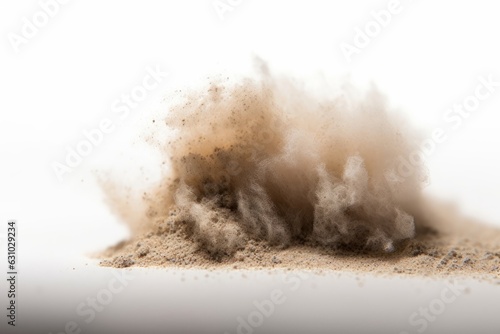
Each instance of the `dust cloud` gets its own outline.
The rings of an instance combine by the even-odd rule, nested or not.
[[[373,87],[366,91],[357,90],[346,81],[335,88],[323,87],[322,92],[309,89],[301,82],[283,75],[273,74],[264,62],[256,61],[256,75],[233,82],[223,79],[213,80],[204,88],[190,91],[166,111],[162,119],[156,119],[155,132],[150,139],[162,154],[164,178],[145,193],[145,208],[140,233],[154,230],[159,233],[180,233],[199,248],[214,257],[232,256],[249,242],[257,240],[279,248],[306,242],[326,247],[378,252],[393,252],[401,242],[415,237],[415,216],[419,211],[422,183],[426,176],[425,169],[417,165],[409,177],[398,176],[398,166],[401,157],[407,157],[418,148],[421,138],[401,113],[391,108],[384,96]],[[115,204],[129,212],[121,216],[126,219],[134,205],[107,188]]]

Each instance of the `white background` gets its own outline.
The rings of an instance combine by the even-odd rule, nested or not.
[[[353,44],[356,26],[362,29],[372,18],[369,12],[387,8],[388,1],[285,1],[243,0],[221,19],[211,1],[166,1],[152,0],[130,1],[72,1],[60,6],[58,13],[16,52],[8,38],[10,33],[21,34],[24,16],[30,20],[41,8],[37,1],[1,2],[0,7],[0,89],[0,211],[2,220],[17,218],[20,226],[20,251],[26,262],[42,260],[54,263],[100,249],[125,237],[127,230],[102,202],[102,195],[94,184],[92,172],[123,148],[138,119],[159,106],[166,91],[197,84],[195,79],[220,70],[237,72],[250,64],[254,54],[269,62],[271,68],[299,77],[324,73],[328,75],[347,76],[360,85],[373,81],[389,98],[393,106],[407,113],[417,127],[429,132],[441,124],[445,111],[474,92],[479,77],[491,75],[500,82],[500,46],[498,42],[500,23],[495,1],[419,1],[401,0],[401,9],[372,41],[348,62],[339,48],[342,42]],[[431,185],[425,190],[447,200],[456,200],[464,213],[487,223],[500,226],[500,161],[498,149],[500,142],[500,86],[498,91],[485,101],[430,157]],[[52,162],[64,160],[67,145],[73,146],[82,139],[82,131],[97,127],[102,118],[110,116],[113,102],[142,82],[147,66],[158,66],[170,73],[169,77],[140,104],[75,170],[60,182],[53,171]]]

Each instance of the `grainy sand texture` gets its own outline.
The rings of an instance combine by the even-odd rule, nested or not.
[[[163,117],[153,119],[156,132],[170,135],[153,135],[148,139],[162,154],[162,177],[157,184],[144,191],[140,206],[116,186],[119,180],[102,181],[112,206],[132,226],[133,238],[109,249],[104,254],[103,265],[119,267],[140,266],[171,266],[213,268],[306,268],[428,275],[454,273],[498,278],[500,262],[500,231],[462,219],[454,208],[434,203],[421,195],[427,175],[423,163],[402,166],[402,161],[418,151],[421,137],[375,88],[363,93],[346,84],[323,92],[311,91],[293,79],[272,74],[264,62],[257,62],[259,76],[234,82],[214,80],[204,89],[183,93],[182,100],[167,109]],[[140,208],[145,207],[141,214],[130,214]]]

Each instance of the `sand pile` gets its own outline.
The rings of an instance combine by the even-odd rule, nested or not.
[[[422,199],[421,190],[426,174],[422,164],[413,164],[411,170],[402,170],[401,161],[419,151],[420,138],[399,113],[390,109],[383,96],[374,89],[363,94],[348,86],[323,94],[311,93],[289,78],[272,75],[264,64],[259,63],[259,78],[246,79],[236,83],[212,82],[206,90],[190,92],[160,120],[154,120],[159,126],[156,131],[169,132],[169,136],[159,136],[155,142],[164,157],[165,177],[143,196],[147,209],[139,220],[130,223],[134,230],[134,238],[108,250],[102,264],[119,267],[156,265],[161,266],[297,267],[408,272],[478,271],[497,274],[500,258],[499,233],[495,231],[479,244],[459,231],[453,219],[437,218],[438,214]],[[115,207],[124,207],[125,197],[112,193]]]
[[[109,249],[103,255],[102,265],[121,268],[133,266],[147,266],[199,268],[212,269],[216,268],[243,269],[255,268],[260,269],[272,268],[320,270],[335,270],[357,272],[368,272],[378,274],[418,275],[429,276],[471,276],[482,279],[486,278],[500,281],[500,230],[485,226],[463,218],[452,209],[442,205],[433,207],[429,206],[429,214],[433,222],[433,227],[423,225],[417,229],[415,237],[401,244],[398,249],[390,253],[379,253],[322,246],[310,241],[297,242],[285,248],[271,246],[264,240],[249,240],[231,256],[214,257],[196,242],[192,238],[181,226],[176,227],[178,212],[175,208],[164,222],[158,221],[150,231]]]

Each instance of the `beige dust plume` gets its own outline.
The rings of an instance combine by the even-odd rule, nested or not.
[[[176,219],[168,222],[172,230],[181,228],[208,253],[219,256],[232,254],[250,239],[266,240],[271,245],[286,246],[298,241],[308,240],[323,245],[389,252],[401,241],[413,237],[415,232],[413,213],[419,198],[424,170],[416,170],[410,178],[396,177],[399,157],[408,155],[417,148],[418,137],[399,114],[388,107],[384,97],[373,88],[367,94],[361,94],[348,85],[323,97],[309,92],[291,79],[271,74],[265,64],[259,63],[259,78],[248,78],[236,83],[212,82],[206,90],[189,92],[183,101],[169,110],[162,126],[173,134],[168,141],[159,144],[160,150],[170,162],[170,177],[153,190],[149,200],[149,221],[167,219],[171,210],[176,208]]]

